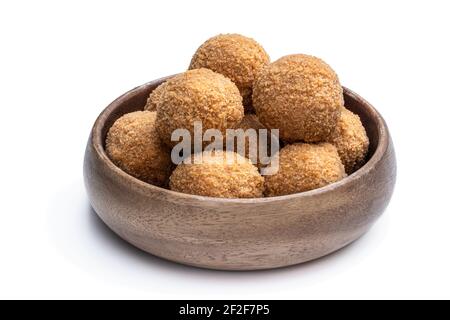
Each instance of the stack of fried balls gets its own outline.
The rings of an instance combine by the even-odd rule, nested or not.
[[[200,46],[192,57],[188,70],[167,80],[151,92],[142,110],[123,115],[111,126],[106,139],[106,151],[111,160],[125,172],[147,183],[180,192],[204,196],[226,198],[245,198],[272,197],[308,191],[336,182],[359,169],[364,164],[368,152],[369,140],[359,117],[344,107],[343,90],[336,74],[331,67],[319,58],[303,54],[297,54],[285,56],[271,63],[268,54],[255,40],[238,34],[226,34],[212,37]],[[278,129],[282,147],[278,154],[279,168],[275,174],[262,176],[260,163],[254,163],[248,159],[248,146],[243,154],[227,150],[211,152],[201,151],[188,156],[192,160],[203,155],[202,162],[191,161],[173,165],[170,152],[176,143],[170,140],[174,129],[184,128],[193,134],[195,121],[201,121],[203,130],[216,129],[225,134],[227,129]]]

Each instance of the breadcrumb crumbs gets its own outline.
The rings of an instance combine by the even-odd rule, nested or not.
[[[144,110],[149,111],[156,111],[157,107],[158,104],[161,98],[162,94],[165,89],[166,82],[165,82],[161,84],[151,92],[147,100]]]
[[[170,178],[170,189],[176,191],[191,194],[214,197],[227,198],[257,198],[263,196],[264,184],[264,179],[259,173],[257,168],[247,159],[234,152],[226,151],[217,151],[213,153],[202,153],[202,163],[196,164],[195,163],[189,164],[182,163],[174,170]],[[197,157],[200,155],[195,155],[191,157]]]
[[[247,112],[253,111],[251,102],[252,86],[257,74],[270,62],[269,56],[260,44],[253,39],[237,34],[221,34],[209,39],[199,47],[192,58],[189,69],[207,68],[224,75],[232,80],[238,87],[243,97],[243,103]]]
[[[345,170],[338,153],[336,147],[328,143],[311,144],[303,143],[295,143],[287,146],[280,150],[279,157],[279,170],[277,174],[265,176],[265,196],[278,196],[302,192],[322,187],[329,184],[340,180],[346,176]]]
[[[253,93],[253,104],[260,121],[269,128],[280,128],[280,138],[287,142],[303,141],[308,142],[324,142],[334,129],[339,118],[341,110],[344,104],[343,91],[336,74],[325,62],[313,56],[298,54],[283,57],[266,67],[258,76],[254,84]]]
[[[170,151],[160,140],[155,130],[156,113],[147,111],[138,111],[126,114],[117,120],[109,130],[106,139],[106,151],[111,160],[119,167],[129,174],[143,181],[159,186],[166,186],[173,167],[170,156]]]
[[[227,128],[233,128],[241,121],[244,115],[244,110],[241,97],[238,89],[234,83],[223,75],[214,72],[208,69],[202,68],[187,71],[168,80],[157,107],[156,129],[160,137],[167,145],[172,146],[178,143],[171,141],[171,135],[174,130],[181,128],[189,130],[193,138],[194,131],[194,121],[201,121],[203,128],[203,132],[209,129],[219,129],[224,136]]]
[[[335,130],[329,138],[328,141],[334,145],[335,145],[348,175],[359,169],[364,163],[368,152],[369,140],[366,131],[360,120],[359,116],[344,108],[341,113],[341,115]]]

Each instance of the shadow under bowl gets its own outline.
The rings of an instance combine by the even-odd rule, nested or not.
[[[368,159],[364,166],[339,182],[312,191],[276,197],[251,199],[223,199],[184,194],[154,186],[132,177],[113,164],[106,154],[104,144],[107,132],[114,122],[124,114],[142,109],[150,92],[168,78],[162,78],[137,87],[116,99],[101,113],[94,125],[87,145],[84,163],[84,179],[91,205],[100,218],[120,237],[139,248],[154,255],[184,264],[207,268],[225,270],[251,270],[283,267],[316,259],[340,249],[363,235],[382,214],[389,202],[393,192],[396,176],[396,163],[394,149],[386,123],[378,112],[366,101],[351,90],[344,88],[345,106],[353,112],[359,115],[370,140]]]

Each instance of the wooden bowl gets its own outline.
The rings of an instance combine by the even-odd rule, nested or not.
[[[347,108],[359,115],[367,131],[370,141],[370,148],[367,162],[362,168],[339,182],[311,191],[278,197],[249,199],[222,199],[178,193],[145,183],[129,175],[114,165],[106,155],[104,145],[106,135],[113,122],[124,114],[142,109],[150,92],[168,78],[163,78],[138,87],[119,97],[102,112],[94,124],[87,146],[84,164],[84,179],[91,205],[102,220],[116,233],[125,240],[143,250],[157,256],[181,263],[206,268],[228,270],[250,270],[283,267],[316,259],[340,249],[363,235],[382,214],[392,196],[396,175],[396,163],[394,149],[386,124],[378,112],[367,102],[349,89],[345,89],[345,100]]]

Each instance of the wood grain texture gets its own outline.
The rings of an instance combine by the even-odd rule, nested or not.
[[[87,145],[84,166],[85,185],[93,208],[102,220],[121,237],[137,247],[154,255],[185,264],[201,267],[225,270],[250,270],[276,268],[301,263],[321,257],[339,249],[354,241],[366,232],[383,212],[391,197],[396,179],[396,163],[394,149],[386,124],[377,111],[367,102],[350,90],[345,89],[346,107],[359,115],[367,131],[370,141],[369,160],[362,168],[346,178],[334,184],[318,189],[302,193],[271,198],[251,199],[219,199],[178,193],[147,184],[130,176],[114,165],[108,158],[103,147],[107,131],[117,118],[126,113],[142,109],[150,92],[167,78],[163,78],[133,89],[112,102],[99,116],[93,128]]]

